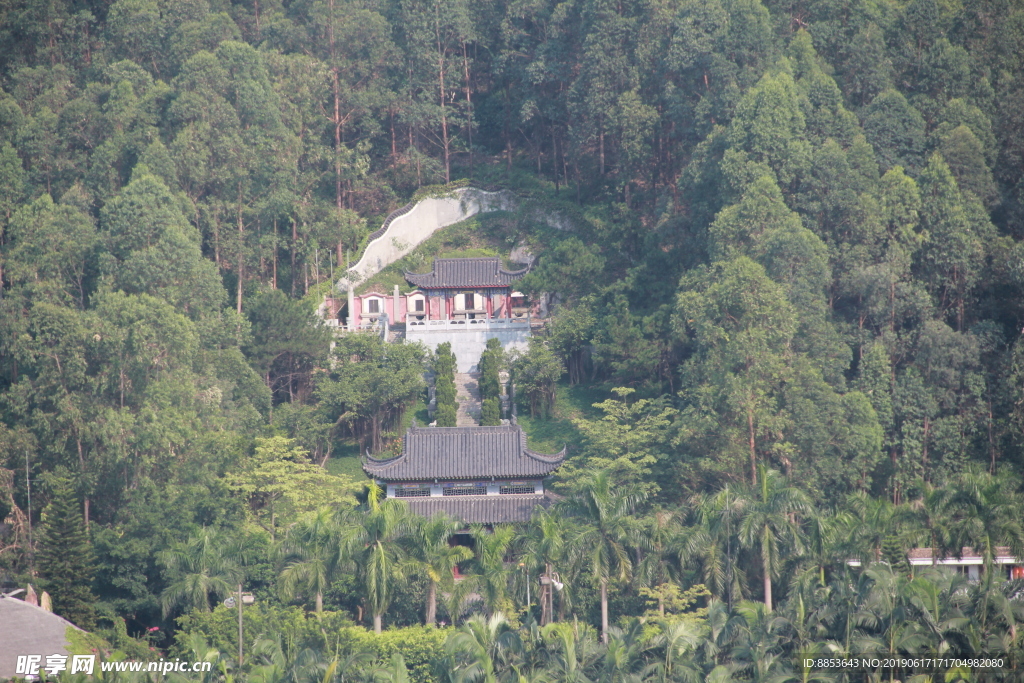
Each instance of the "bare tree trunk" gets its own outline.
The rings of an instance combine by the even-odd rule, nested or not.
[[[319,614],[323,612],[323,596],[322,592],[317,592],[315,600],[315,608],[317,613]]]
[[[83,502],[83,516],[85,528],[87,533],[89,532],[90,522],[90,499],[88,495],[85,495]],[[76,442],[78,455],[80,466],[80,472],[84,475],[86,470],[84,455],[84,451],[80,437],[76,433]]]
[[[763,561],[764,581],[764,600],[767,611],[771,612],[773,608],[772,597],[772,588],[769,564],[769,560],[766,556]]]
[[[749,452],[751,472],[751,479],[752,485],[757,485],[756,458],[756,449],[753,410],[748,406],[747,410],[748,426],[749,448]]]
[[[340,107],[339,82],[337,68],[333,68],[332,72],[334,107],[334,122],[335,164],[336,208],[341,209],[343,205],[342,174],[341,165],[341,126]]]
[[[242,214],[242,187],[239,181],[238,190],[237,224],[239,235],[238,275],[237,294],[237,313],[241,315],[242,311],[243,276],[244,260],[244,226]]]
[[[552,148],[552,164],[556,189],[556,195],[558,194],[559,188],[558,158],[557,143],[554,126],[551,127]]]
[[[296,293],[296,284],[297,276],[295,268],[296,268],[297,234],[297,221],[293,215],[291,218],[291,224],[292,228],[291,233],[290,258],[291,262],[291,295],[294,297]]]
[[[382,631],[382,614],[374,614],[373,617],[374,632],[379,635]]]
[[[432,580],[428,587],[427,603],[426,607],[425,624],[429,627],[433,627],[436,625],[437,585]]]
[[[923,478],[927,483],[929,480],[929,462],[928,443],[930,432],[931,423],[929,418],[925,416],[923,424],[922,455],[922,464]]]
[[[608,642],[608,631],[609,627],[608,608],[607,585],[607,580],[602,580],[600,588],[601,596],[601,625],[602,629],[601,634],[602,641],[606,646]]]
[[[439,100],[441,112],[442,140],[445,169],[445,182],[450,183],[450,144],[448,134],[447,114],[445,103],[445,79],[444,56],[441,43],[439,10],[440,2],[435,5],[435,33],[438,56],[439,78]]]
[[[471,91],[470,72],[468,66],[468,61],[467,46],[465,40],[462,41],[464,67],[465,89],[465,94],[467,106],[467,127],[468,143],[470,158],[470,166],[472,170],[474,163],[473,140],[472,136],[473,132],[473,108],[471,98]]]

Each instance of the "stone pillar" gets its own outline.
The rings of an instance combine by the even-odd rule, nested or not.
[[[354,292],[351,283],[348,287],[347,296],[348,318],[348,327],[349,331],[355,330],[358,323],[358,314],[355,310],[354,297]]]

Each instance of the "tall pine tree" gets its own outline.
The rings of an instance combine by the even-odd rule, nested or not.
[[[86,631],[94,628],[96,616],[95,609],[96,596],[91,592],[95,569],[92,549],[76,496],[69,479],[61,474],[51,478],[52,497],[42,516],[36,559],[37,567],[45,588],[51,595],[55,612]]]

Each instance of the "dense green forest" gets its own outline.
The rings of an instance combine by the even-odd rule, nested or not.
[[[1001,653],[1012,663],[1024,658],[1022,583],[1002,581],[993,563],[999,545],[1024,554],[1024,8],[1012,0],[252,0],[6,0],[0,8],[0,589],[32,583],[52,593],[55,608],[132,657],[193,656],[219,662],[208,680],[839,681],[852,674],[804,670],[795,655],[808,652]],[[313,311],[389,212],[450,182],[514,190],[524,208],[488,222],[489,236],[502,244],[527,243],[540,257],[523,290],[556,295],[555,313],[524,355],[487,361],[510,368],[530,437],[569,442],[569,458],[553,484],[565,500],[523,527],[473,530],[473,550],[448,543],[459,525],[444,519],[418,520],[360,478],[353,453],[391,448],[424,396],[423,370],[441,363],[419,347],[357,334],[332,339]],[[907,563],[908,550],[979,551],[987,569],[981,581]],[[240,584],[253,593],[241,669],[230,612],[217,604]],[[536,224],[537,210],[568,216],[567,231]],[[540,593],[539,573],[559,571],[566,589]],[[985,680],[963,672],[934,680]]]

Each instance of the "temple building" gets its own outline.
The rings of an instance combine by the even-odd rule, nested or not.
[[[528,449],[526,435],[517,424],[483,427],[411,427],[406,434],[402,454],[386,460],[364,459],[363,470],[385,488],[387,497],[404,499],[413,513],[428,517],[440,510],[466,523],[492,524],[528,521],[534,509],[551,505],[554,497],[544,489],[544,479],[561,465],[565,456],[565,449],[554,455],[541,454]]]
[[[405,338],[423,343],[433,351],[442,341],[451,343],[461,372],[472,372],[489,338],[497,337],[505,349],[526,349],[530,332],[530,318],[546,315],[546,298],[530,305],[523,293],[515,290],[514,284],[529,272],[528,267],[517,270],[504,270],[498,257],[467,258],[435,259],[430,273],[404,273],[412,289],[402,295],[398,285],[391,294],[372,288],[358,295],[350,288],[346,301],[327,298],[321,308],[321,314],[331,325],[351,330],[404,326]]]

